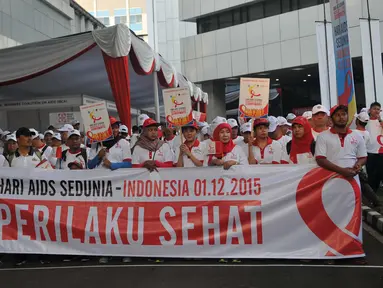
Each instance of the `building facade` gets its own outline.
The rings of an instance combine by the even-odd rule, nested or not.
[[[140,37],[146,41],[148,41],[148,28],[147,5],[146,0],[78,0],[77,3],[83,7],[87,11],[95,17],[106,26],[111,26],[117,24],[126,24]]]
[[[179,0],[179,12],[181,21],[197,24],[197,35],[192,36],[181,39],[181,53],[182,71],[191,81],[202,83],[204,91],[209,92],[209,106],[214,115],[225,115],[225,90],[227,86],[238,85],[239,77],[266,77],[271,79],[272,87],[280,87],[287,96],[279,97],[281,102],[286,102],[279,108],[286,113],[300,106],[311,106],[320,101],[316,22],[323,21],[326,16],[327,21],[331,21],[329,4],[323,5],[323,0]],[[363,104],[363,69],[361,63],[362,50],[360,24],[360,18],[368,18],[367,0],[346,0],[351,50],[353,60],[357,101]],[[383,26],[383,0],[369,0],[369,10],[371,18],[379,19],[381,28]],[[383,28],[380,32],[383,37]]]
[[[45,40],[51,38],[69,35],[70,34],[94,30],[104,26],[100,22],[71,0],[0,0],[0,49],[11,47],[32,42]]]

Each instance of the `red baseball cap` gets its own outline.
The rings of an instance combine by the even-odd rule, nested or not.
[[[145,128],[151,126],[157,126],[157,127],[161,125],[154,120],[150,118],[149,118],[145,120],[143,124],[143,128]]]
[[[113,125],[117,123],[120,123],[120,121],[119,121],[114,117],[109,116],[111,117],[109,117],[110,121],[110,125]]]
[[[337,105],[333,106],[330,110],[330,117],[334,116],[332,115],[334,114],[339,110],[341,109],[347,112],[348,112],[348,107],[344,105]]]
[[[254,122],[254,125],[252,126],[256,127],[260,125],[264,125],[269,126],[270,124],[270,122],[265,118],[258,118],[260,119],[256,119]]]

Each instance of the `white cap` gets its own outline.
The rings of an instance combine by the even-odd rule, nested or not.
[[[231,118],[227,120],[227,123],[232,127],[230,128],[238,127],[238,123],[236,119]]]
[[[204,126],[203,128],[202,126],[201,133],[203,135],[211,135],[209,134],[210,132],[210,127],[208,126]]]
[[[147,114],[141,114],[140,116],[139,114],[138,121],[138,126],[143,126],[143,125],[145,121],[146,120],[150,118]]]
[[[79,120],[78,120],[74,120],[72,123],[73,126],[81,123],[80,122]]]
[[[15,134],[13,133],[8,135],[7,135],[5,139],[7,141],[12,140],[16,142],[17,142],[17,139]]]
[[[62,140],[61,135],[60,133],[57,133],[53,135],[52,139],[56,139],[60,141]]]
[[[294,120],[296,117],[296,115],[292,113],[289,113],[286,118],[288,120]]]
[[[362,112],[358,114],[356,118],[360,121],[364,123],[367,123],[368,122],[370,118],[368,114],[366,113],[368,112]]]
[[[39,136],[40,140],[43,140],[44,139],[44,135],[40,133],[38,136]]]
[[[60,132],[70,132],[74,130],[73,126],[69,124],[65,124],[64,126],[57,130]]]
[[[33,141],[35,139],[38,137],[39,137],[39,132],[33,128],[31,128],[29,129],[32,134],[31,136]]]
[[[368,113],[368,108],[362,108],[360,112],[362,112],[360,113],[364,112]]]
[[[121,125],[119,128],[119,132],[122,133],[130,133],[128,131],[128,127],[125,125]]]
[[[54,132],[52,130],[48,130],[44,132],[44,136],[48,134],[54,135]]]
[[[252,124],[251,121],[243,124],[242,124],[240,129],[241,131],[241,133],[251,132],[252,128]]]
[[[210,125],[206,122],[197,122],[197,125],[202,128],[203,127],[209,126]]]
[[[80,136],[81,138],[81,135],[79,131],[77,130],[72,130],[69,134],[68,138],[70,138],[72,136]]]
[[[312,119],[312,114],[313,116],[312,111],[307,111],[305,112],[304,112],[302,116],[308,120]]]
[[[292,126],[292,124],[287,121],[287,119],[281,116],[277,117],[278,122],[278,126],[283,126],[287,125],[288,126]]]
[[[315,105],[312,110],[312,115],[314,115],[321,112],[326,113],[327,116],[331,115],[330,114],[329,110],[324,106],[319,104],[317,105]]]
[[[217,116],[212,122],[210,126],[210,130],[213,135],[215,130],[220,124],[227,123],[228,125],[227,119],[223,117]]]
[[[268,118],[269,124],[270,122],[269,127],[269,133],[274,133],[278,126],[278,120],[277,118],[273,116],[269,116]]]

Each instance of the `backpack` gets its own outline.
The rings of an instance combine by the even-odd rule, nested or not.
[[[75,156],[78,157],[80,157],[81,155],[85,162],[85,169],[88,169],[88,163],[87,154],[87,150],[85,148],[81,148],[81,152]],[[65,162],[67,157],[67,152],[70,150],[66,150],[62,152],[62,158],[60,160],[60,168],[62,168],[62,162]]]

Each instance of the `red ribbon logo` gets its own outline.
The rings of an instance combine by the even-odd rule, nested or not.
[[[339,104],[348,106],[348,105],[351,101],[351,96],[353,84],[353,81],[351,71],[348,71],[345,77],[344,88],[344,92],[339,97]]]
[[[364,253],[362,243],[345,232],[334,223],[327,213],[323,204],[322,191],[325,184],[331,179],[339,178],[349,182],[352,186],[355,197],[355,205],[353,214],[351,220],[345,228],[357,238],[360,232],[361,222],[361,193],[359,185],[355,179],[346,179],[336,173],[320,168],[315,168],[304,176],[298,186],[296,196],[297,208],[303,220],[312,232],[322,241],[331,248],[344,256],[363,255]],[[336,256],[329,250],[325,256]]]
[[[382,147],[380,147],[378,152],[379,154],[383,154],[383,135],[379,135],[377,138],[377,140],[378,144]]]

